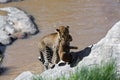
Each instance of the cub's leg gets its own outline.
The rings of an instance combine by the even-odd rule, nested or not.
[[[49,47],[46,47],[45,51],[43,53],[43,57],[44,59],[43,60],[44,64],[43,62],[45,69],[46,70],[53,67],[53,63],[51,62],[53,54],[52,48],[51,50]]]
[[[44,66],[44,69],[47,70],[49,65],[49,61],[47,55],[48,57],[48,54],[46,50],[43,52],[44,56],[43,54],[44,60],[44,64],[43,62]]]
[[[54,65],[58,63],[60,60],[58,53],[58,49],[54,48],[56,49],[53,49],[53,52],[52,61]]]
[[[48,47],[46,47],[47,54],[47,58],[49,63],[48,68],[53,68],[54,66],[54,64],[52,62],[53,50]]]
[[[44,52],[40,51],[40,56],[38,58],[40,62],[41,60],[42,64],[44,64],[45,60],[44,59],[43,53]]]
[[[44,66],[44,69],[47,70],[48,68],[49,63],[47,59],[47,55],[46,50],[44,51],[40,51],[40,56],[38,57],[39,61],[41,61]]]

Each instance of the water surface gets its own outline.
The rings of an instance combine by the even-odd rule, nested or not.
[[[119,0],[26,0],[19,2],[15,2],[4,4],[0,4],[0,8],[5,7],[11,7],[9,6],[17,7],[25,11],[29,14],[33,16],[35,19],[35,21],[38,26],[40,30],[40,34],[37,35],[28,39],[22,40],[18,40],[13,44],[12,45],[7,47],[6,49],[4,63],[3,61],[3,66],[7,68],[5,73],[4,74],[0,76],[0,80],[12,80],[19,74],[24,71],[31,71],[34,73],[41,73],[43,70],[43,66],[39,62],[37,58],[39,54],[37,46],[37,43],[41,37],[52,32],[54,32],[57,27],[58,26],[63,25],[67,26],[66,25],[70,26],[70,32],[73,38],[73,43],[72,41],[71,45],[76,46],[78,46],[79,49],[75,51],[79,51],[88,46],[97,42],[103,37],[104,37],[108,30],[119,20],[120,20],[120,5]],[[3,14],[7,14],[3,12],[0,12],[0,14],[5,15]]]

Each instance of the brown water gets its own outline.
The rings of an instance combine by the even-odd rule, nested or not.
[[[3,66],[7,68],[6,72],[2,75],[0,76],[0,80],[12,80],[19,74],[24,71],[28,71],[27,70],[34,72],[32,73],[41,73],[43,70],[43,66],[42,66],[37,59],[38,55],[39,55],[37,47],[37,43],[39,39],[40,38],[45,35],[55,31],[55,29],[57,26],[64,25],[69,25],[71,34],[73,37],[73,41],[71,45],[77,46],[80,48],[77,50],[81,50],[86,47],[97,42],[103,37],[104,37],[108,30],[119,20],[120,20],[120,5],[119,0],[24,0],[26,1],[7,3],[9,4],[0,4],[0,7],[6,7],[13,6],[18,7],[25,11],[31,15],[35,18],[35,21],[38,26],[40,30],[40,34],[37,35],[24,40],[18,40],[13,44],[12,45],[7,47],[6,49],[4,63],[3,61]]]

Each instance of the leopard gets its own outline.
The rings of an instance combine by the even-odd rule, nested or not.
[[[65,63],[66,63],[70,64],[72,60],[72,55],[70,53],[70,41],[68,41],[70,40],[66,41],[62,38],[59,44],[59,48],[58,52],[60,59],[61,63],[63,61]],[[68,43],[69,43],[69,44],[68,45]],[[60,62],[59,61],[59,63],[60,63]]]
[[[38,43],[39,50],[40,54],[39,59],[42,63],[44,65],[44,69],[46,70],[50,68],[53,68],[55,65],[56,64],[60,61],[60,57],[58,53],[59,47],[60,44],[59,44],[62,38],[66,41],[67,41],[66,44],[69,45],[71,45],[68,43],[72,41],[72,37],[69,32],[69,26],[59,26],[56,30],[56,32],[49,34],[41,38],[39,42]]]

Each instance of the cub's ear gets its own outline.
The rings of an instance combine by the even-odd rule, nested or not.
[[[69,26],[66,27],[69,29]]]
[[[60,30],[58,29],[55,30],[58,32],[60,32]]]

